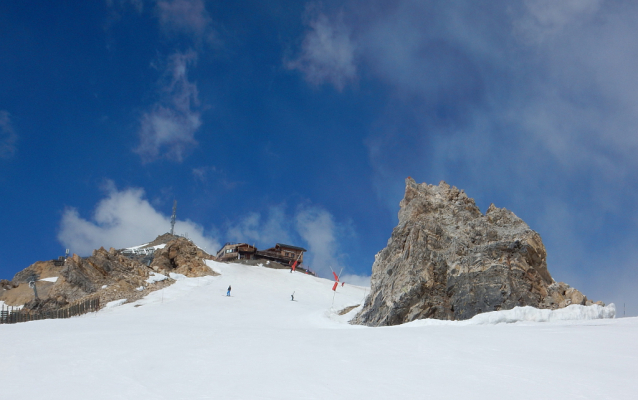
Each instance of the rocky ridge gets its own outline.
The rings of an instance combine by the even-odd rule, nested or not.
[[[192,277],[217,274],[205,265],[205,260],[213,258],[186,238],[166,234],[157,238],[153,243],[166,244],[164,248],[156,251],[148,260],[114,248],[107,250],[101,248],[93,251],[90,257],[81,257],[75,254],[65,260],[64,264],[58,267],[54,261],[39,261],[17,273],[12,281],[3,281],[0,290],[0,299],[9,305],[24,305],[30,309],[55,309],[90,296],[99,296],[101,304],[124,298],[131,302],[174,282],[170,278],[152,283],[146,282],[153,273],[166,275],[176,273]],[[33,290],[28,287],[28,278],[34,273],[38,274],[41,280],[37,282],[39,300],[34,300]],[[42,281],[43,278],[58,278],[55,282]]]
[[[590,305],[594,303],[577,290],[562,282],[555,282],[547,269],[547,255],[540,236],[511,211],[491,205],[485,214],[481,213],[475,202],[462,191],[442,181],[439,185],[418,184],[411,178],[407,178],[404,199],[400,202],[399,220],[385,248],[377,254],[372,268],[371,291],[362,309],[350,323],[373,326],[394,325],[425,318],[449,320],[464,320],[483,312],[511,309],[516,306],[530,306],[547,309],[557,309],[572,304]]]

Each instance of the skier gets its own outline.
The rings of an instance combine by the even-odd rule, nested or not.
[[[230,284],[227,290],[227,296],[230,296],[231,291],[231,287]]]
[[[292,295],[291,293],[291,301],[294,301],[294,291]]]

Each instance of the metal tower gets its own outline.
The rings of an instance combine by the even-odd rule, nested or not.
[[[177,202],[178,201],[174,200],[173,208],[173,212],[171,218],[171,232],[170,230],[171,235],[174,235],[174,227],[176,220],[176,212]]]
[[[33,289],[35,298],[37,300],[39,299],[36,286],[36,283],[39,278],[39,274],[33,273],[27,278],[27,279],[29,287],[31,287]]]

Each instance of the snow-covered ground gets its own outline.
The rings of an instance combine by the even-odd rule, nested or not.
[[[99,312],[65,320],[48,320],[0,326],[0,397],[8,399],[377,399],[631,399],[638,398],[638,318],[566,320],[560,318],[586,317],[584,311],[574,308],[559,317],[548,317],[549,322],[530,322],[541,314],[531,309],[521,309],[461,322],[417,321],[397,327],[371,328],[346,324],[353,315],[337,316],[338,309],[362,303],[367,289],[346,284],[333,294],[332,282],[299,273],[243,265],[210,263],[222,276],[190,278],[174,275],[179,281],[136,302],[107,308]],[[226,297],[227,286],[232,285],[231,297]],[[599,308],[597,316],[611,313]],[[503,324],[522,318],[527,321]]]
[[[10,306],[6,305],[4,301],[0,301],[0,310],[7,310],[11,307],[14,311],[15,310],[23,308],[23,305],[17,306]],[[2,343],[2,336],[0,336],[0,346]],[[1,376],[0,378],[1,380]]]

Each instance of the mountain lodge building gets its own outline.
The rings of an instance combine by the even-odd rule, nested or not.
[[[264,259],[274,261],[284,264],[289,264],[297,260],[301,263],[303,262],[303,253],[307,251],[306,249],[300,247],[279,243],[277,243],[275,247],[270,248],[264,251],[256,251],[256,258],[260,259]]]
[[[272,247],[266,250],[260,251],[254,246],[249,245],[245,243],[226,243],[217,253],[217,259],[224,261],[247,259],[262,259],[277,262],[286,265],[292,264],[296,259],[299,263],[303,263],[303,253],[308,250],[300,247],[279,243]]]
[[[217,253],[216,257],[221,261],[225,261],[241,259],[254,259],[254,256],[257,250],[255,246],[252,246],[245,243],[226,243]]]

